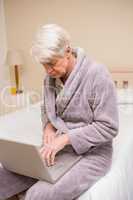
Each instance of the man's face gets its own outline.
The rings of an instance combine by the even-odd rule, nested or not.
[[[63,57],[53,58],[50,62],[44,63],[43,64],[43,65],[45,69],[47,74],[50,74],[48,75],[54,78],[59,78],[64,76],[67,72],[68,63],[68,59],[67,59],[66,55]]]

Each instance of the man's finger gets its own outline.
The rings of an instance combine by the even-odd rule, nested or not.
[[[40,151],[39,149],[40,154],[44,154],[43,153],[45,149],[45,146],[44,146],[42,147],[41,147]]]
[[[43,152],[47,149],[48,145],[45,143],[40,149],[40,153],[43,154]]]
[[[49,149],[47,153],[45,158],[48,166],[52,165],[51,164],[50,160],[51,158],[52,149]]]
[[[55,158],[56,152],[54,151],[52,151],[50,161],[51,161],[51,165],[54,165],[55,163]]]

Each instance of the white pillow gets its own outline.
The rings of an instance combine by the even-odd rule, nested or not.
[[[117,100],[118,104],[133,104],[133,88],[123,89],[124,88],[120,89],[117,89]]]

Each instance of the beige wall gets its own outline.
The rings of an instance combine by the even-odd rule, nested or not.
[[[122,68],[129,69],[133,70],[133,1],[131,0],[66,0],[5,0],[5,8],[7,29],[8,47],[11,48],[18,48],[24,50],[25,56],[25,62],[23,75],[24,79],[24,83],[26,88],[30,88],[41,89],[41,85],[44,74],[42,67],[31,60],[31,58],[29,54],[29,50],[34,36],[36,32],[40,25],[47,23],[57,23],[64,26],[70,33],[72,37],[73,44],[76,46],[80,46],[86,49],[90,56],[101,62],[105,63],[110,69]]]

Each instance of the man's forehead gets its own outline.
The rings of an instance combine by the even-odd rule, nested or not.
[[[58,60],[55,58],[51,58],[53,59],[48,59],[44,62],[42,62],[40,63],[44,65],[47,64],[52,63],[52,64],[57,62]]]
[[[58,59],[62,58],[58,56],[58,57],[53,56],[55,57],[48,59],[45,63],[45,64],[50,63],[54,64],[60,60]]]

